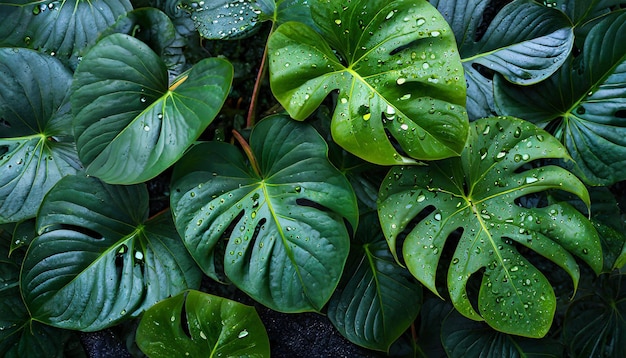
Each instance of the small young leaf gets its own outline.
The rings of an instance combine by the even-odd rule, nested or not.
[[[197,291],[191,290],[159,302],[145,312],[139,324],[137,331],[136,341],[141,350],[150,358],[191,357],[246,357],[257,358],[270,357],[270,351],[269,340],[263,324],[254,308],[220,297],[211,295]]]
[[[408,233],[402,248],[402,254],[411,273],[436,294],[435,275],[444,246],[451,235],[460,235],[448,271],[448,290],[455,308],[468,318],[485,321],[499,331],[530,337],[543,337],[550,327],[556,304],[553,289],[542,273],[520,254],[517,247],[526,247],[553,261],[570,275],[576,288],[579,277],[579,268],[572,254],[576,255],[598,272],[602,269],[602,253],[598,236],[592,224],[574,208],[564,203],[556,203],[545,207],[525,208],[516,204],[516,200],[526,195],[551,189],[559,189],[575,194],[589,206],[589,195],[583,183],[566,170],[556,166],[529,168],[523,165],[539,159],[556,158],[568,159],[567,153],[556,139],[528,122],[510,117],[480,119],[472,124],[468,144],[460,157],[430,163],[427,167],[394,167],[381,186],[379,205],[379,217],[390,248],[395,254],[397,238],[404,232]],[[467,284],[472,275],[480,275],[482,279],[478,296],[479,315],[468,299]]]
[[[76,71],[71,99],[74,118],[74,128],[79,156],[85,165],[87,173],[111,184],[130,184],[142,182],[154,177],[177,161],[213,120],[224,102],[232,83],[233,68],[227,61],[215,58],[205,59],[195,64],[190,71],[169,86],[165,64],[148,46],[133,37],[122,34],[113,34],[98,42],[85,56]]]
[[[125,319],[137,316],[159,300],[187,289],[199,286],[201,273],[185,249],[167,212],[148,220],[148,193],[144,185],[126,186],[110,186],[93,177],[69,176],[62,179],[47,195],[40,209],[37,228],[40,235],[32,243],[23,264],[23,273],[20,280],[25,302],[34,319],[57,327],[87,331],[95,331],[116,324]]]
[[[346,222],[353,228],[357,226],[357,205],[355,195],[347,180],[328,160],[326,142],[308,125],[293,121],[283,115],[263,119],[253,130],[250,137],[250,165],[235,147],[225,143],[211,142],[195,146],[177,165],[174,170],[171,201],[177,228],[190,252],[206,273],[215,278],[220,278],[218,268],[223,261],[225,274],[235,285],[266,306],[283,312],[318,311],[325,305],[339,281],[349,251],[349,235]]]
[[[312,8],[313,19],[319,32],[301,23],[289,22],[279,26],[269,39],[268,46],[271,89],[278,100],[293,118],[304,121],[332,91],[338,90],[339,94],[331,125],[333,140],[348,151],[373,163],[385,165],[414,163],[418,160],[440,159],[459,155],[467,137],[467,115],[465,111],[465,78],[451,30],[439,13],[425,1],[401,0],[357,0],[348,4],[328,1]]]

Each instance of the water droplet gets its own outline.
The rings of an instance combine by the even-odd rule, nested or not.
[[[405,123],[404,123],[399,127],[403,130],[408,130],[409,126]]]
[[[406,94],[399,98],[401,100],[407,100],[411,98],[411,94],[409,93],[407,94]]]
[[[240,339],[245,337],[250,333],[245,329],[243,330],[238,334],[238,338]]]
[[[363,120],[368,121],[371,117],[371,113],[367,113],[363,115]]]
[[[158,112],[157,117],[159,120],[163,119],[163,114],[161,113],[159,113]]]
[[[435,31],[437,30],[433,31],[429,34],[433,37],[437,37],[441,35],[441,32],[439,31]]]
[[[416,24],[417,26],[421,26],[425,24],[426,20],[425,19],[420,17],[416,20]]]
[[[348,99],[344,97],[342,97],[340,101],[341,101],[342,104],[346,104],[348,101]]]
[[[458,264],[459,260],[458,258],[454,258],[452,261],[453,264]]]
[[[121,317],[122,316],[126,314],[126,310],[122,310],[120,313]]]
[[[140,251],[135,251],[134,256],[136,260],[141,260],[139,261],[143,260],[144,256],[142,252]]]
[[[519,267],[518,266],[515,266],[511,267],[510,271],[513,272],[515,272],[519,270]]]
[[[206,334],[202,331],[201,330],[199,334],[201,338],[205,340],[207,339]]]
[[[405,83],[406,82],[406,78],[401,77],[397,79],[396,82],[399,85],[401,85]]]
[[[397,10],[393,10],[389,12],[385,18],[387,20],[394,16],[394,15]]]
[[[421,194],[417,197],[416,201],[419,202],[421,202],[425,200],[426,199],[425,195]]]
[[[533,177],[526,177],[525,180],[527,184],[530,184],[538,181],[538,179]]]
[[[436,221],[440,221],[442,218],[442,217],[440,213],[436,213],[434,216],[434,218]]]
[[[144,131],[149,131],[150,129],[151,128],[147,125],[146,124],[143,128]]]
[[[34,6],[32,11],[33,15],[38,15],[41,11],[40,7],[37,5]]]
[[[333,22],[335,22],[335,24],[340,25],[342,24],[342,20],[341,19],[337,19]]]
[[[142,103],[146,103],[147,102],[147,98],[145,96],[141,96],[140,98],[140,102]]]
[[[586,109],[582,106],[580,106],[576,109],[576,113],[580,115],[582,115],[586,113]]]
[[[424,62],[422,66],[423,69],[428,69],[430,66],[428,62]]]

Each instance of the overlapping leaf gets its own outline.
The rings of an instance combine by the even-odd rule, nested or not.
[[[551,260],[570,274],[576,288],[580,271],[573,255],[579,257],[598,272],[602,269],[602,255],[598,236],[592,224],[574,208],[564,203],[556,203],[545,207],[529,208],[518,206],[516,200],[526,195],[551,189],[559,189],[573,193],[589,205],[589,197],[584,184],[566,170],[556,166],[524,167],[528,162],[548,158],[568,158],[566,151],[555,138],[530,123],[510,117],[495,117],[476,121],[472,126],[468,143],[461,157],[430,163],[428,167],[396,167],[391,170],[380,191],[379,216],[390,248],[395,253],[399,235],[407,233],[401,252],[411,273],[432,291],[436,293],[435,276],[444,246],[451,236],[460,235],[448,269],[447,282],[451,300],[458,311],[469,318],[485,320],[489,325],[502,332],[532,337],[542,337],[550,327],[556,304],[553,289],[545,276],[519,252],[518,247],[525,247]],[[478,314],[468,298],[467,283],[473,275],[482,275],[478,297]]]
[[[220,297],[191,290],[161,301],[146,311],[142,318],[137,331],[137,343],[142,351],[150,358],[162,357],[167,358],[181,356],[199,357],[208,356],[242,357],[261,358],[270,356],[269,340],[263,324],[254,308]]]
[[[158,301],[187,289],[197,287],[200,282],[201,273],[189,255],[176,232],[168,212],[147,220],[148,206],[148,193],[144,186],[109,186],[92,177],[68,176],[61,180],[49,193],[42,204],[37,224],[40,235],[32,243],[23,264],[21,286],[26,304],[34,319],[57,327],[87,331],[94,331],[116,324],[129,317],[135,317]]]
[[[433,0],[432,2],[449,22],[455,35],[463,63],[468,84],[467,99],[467,109],[471,120],[489,116],[495,113],[493,98],[493,86],[491,77],[487,73],[499,73],[509,81],[522,85],[536,83],[548,77],[558,69],[566,59],[573,45],[574,37],[571,23],[565,15],[558,11],[538,4],[532,1],[514,1],[505,6],[494,18],[482,36],[478,37],[477,32],[482,23],[484,11],[490,0],[470,0],[445,1]]]
[[[226,60],[211,58],[202,60],[168,87],[168,75],[163,61],[144,43],[128,35],[113,34],[98,42],[84,58],[76,71],[71,99],[78,153],[86,168],[87,173],[110,183],[129,184],[145,181],[154,177],[178,160],[217,115],[230,89],[233,73],[232,67]]]
[[[79,0],[41,1],[14,0],[0,4],[0,45],[33,48],[53,55],[75,67],[81,54],[89,47],[95,43],[101,32],[114,23],[116,19],[133,9],[129,0],[99,0],[85,1]]]
[[[618,5],[626,3],[624,0],[547,0],[543,3],[549,7],[556,8],[566,13],[571,20],[575,25],[579,25],[590,19],[599,17],[608,13]]]
[[[327,147],[323,139],[309,126],[281,116],[264,119],[253,130],[250,137],[251,163],[247,163],[241,153],[234,147],[225,143],[211,142],[195,146],[176,166],[173,179],[172,204],[176,225],[188,249],[206,273],[215,278],[220,278],[221,264],[228,279],[259,302],[278,311],[301,311],[320,310],[329,299],[340,278],[349,251],[349,234],[344,219],[354,228],[357,224],[357,206],[355,196],[347,180],[327,159]]]
[[[576,164],[576,168],[588,183],[596,185],[607,185],[626,179],[626,48],[622,45],[626,39],[626,10],[615,12],[595,21],[587,35],[580,55],[571,58],[552,76],[546,81],[530,87],[516,87],[496,77],[495,98],[499,112],[518,116],[550,130],[565,146]]]
[[[274,95],[293,118],[304,121],[332,91],[339,91],[331,126],[333,140],[348,151],[373,163],[388,165],[451,157],[459,154],[467,137],[467,116],[465,110],[465,78],[451,30],[439,13],[425,1],[403,0],[388,1],[378,0],[360,0],[347,3],[328,1],[311,9],[318,32],[301,23],[289,22],[278,27],[268,42],[270,83]]]
[[[0,223],[20,221],[34,216],[46,192],[63,176],[74,173],[81,168],[76,152],[71,129],[71,119],[68,93],[71,83],[71,74],[54,58],[31,50],[12,48],[1,48],[0,53]]]

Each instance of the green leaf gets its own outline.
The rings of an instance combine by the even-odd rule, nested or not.
[[[624,0],[553,0],[551,1],[544,1],[544,4],[549,7],[556,8],[564,12],[576,26],[582,24],[587,20],[596,18],[606,14],[613,10],[618,5],[626,3]]]
[[[0,222],[15,222],[34,217],[45,194],[63,176],[76,173],[81,167],[75,148],[71,128],[70,108],[67,97],[71,82],[71,74],[56,59],[30,50],[13,48],[1,48],[0,53]]]
[[[100,0],[84,1],[78,0],[42,1],[13,0],[0,4],[0,21],[3,25],[0,29],[0,46],[28,47],[57,56],[63,62],[75,67],[84,51],[94,44],[102,31],[115,22],[117,18],[133,9],[129,0]]]
[[[422,288],[405,268],[396,263],[378,226],[378,230],[360,230],[356,235],[367,242],[361,245],[352,245],[342,282],[330,301],[328,308],[328,317],[341,334],[354,343],[370,349],[388,351],[391,345],[410,326],[420,311],[422,295]]]
[[[443,322],[441,334],[444,347],[449,358],[477,357],[522,357],[533,358],[548,357],[559,358],[564,356],[564,350],[562,345],[553,339],[545,338],[540,340],[518,337],[495,331],[483,323],[469,320],[464,317],[457,312],[452,312]]]
[[[457,41],[468,85],[467,96],[467,109],[471,120],[489,116],[495,113],[493,98],[492,76],[495,71],[511,82],[522,85],[536,83],[545,79],[555,72],[566,59],[572,48],[574,37],[571,23],[565,15],[555,9],[550,9],[531,1],[512,1],[499,11],[481,37],[477,40],[477,33],[483,25],[483,14],[491,0],[472,0],[442,1],[431,1],[449,22]]]
[[[626,323],[623,318],[626,313],[626,285],[622,274],[615,275],[603,275],[600,280],[600,286],[595,289],[595,293],[576,300],[569,306],[563,325],[563,333],[564,339],[573,357],[620,357],[626,355],[626,347],[622,344],[626,339]]]
[[[626,39],[626,11],[622,10],[610,14],[595,22],[585,39],[581,52],[577,57],[572,57],[552,76],[546,81],[530,87],[516,87],[496,76],[495,83],[495,100],[499,112],[518,116],[550,130],[565,146],[577,165],[571,168],[579,173],[587,183],[595,185],[607,185],[626,179],[626,115],[626,48],[622,45]]]
[[[220,297],[211,295],[197,291],[191,290],[162,301],[146,311],[142,318],[137,331],[136,341],[140,348],[148,357],[153,358],[161,357],[165,358],[182,356],[199,357],[207,356],[216,357],[270,357],[270,351],[269,340],[263,324],[254,308]]]
[[[556,304],[553,289],[545,276],[519,252],[519,248],[530,249],[556,263],[570,275],[576,288],[579,277],[579,268],[572,254],[583,260],[598,273],[602,268],[602,250],[593,224],[567,203],[556,203],[545,207],[527,208],[517,205],[515,201],[526,195],[552,189],[562,190],[575,194],[589,206],[589,195],[583,183],[565,169],[555,166],[531,167],[525,165],[540,159],[568,159],[567,153],[556,139],[528,122],[510,117],[494,117],[475,121],[471,128],[469,141],[461,157],[430,163],[428,167],[394,167],[381,186],[379,202],[379,218],[390,248],[395,252],[399,235],[407,235],[401,250],[407,267],[427,288],[436,293],[435,275],[444,246],[451,236],[459,237],[447,274],[448,291],[455,308],[468,318],[485,321],[498,331],[531,337],[543,337],[550,327]],[[473,274],[481,278],[477,313],[468,299],[467,284]]]
[[[268,41],[270,84],[276,98],[293,118],[304,121],[332,91],[339,91],[331,125],[333,140],[348,151],[373,163],[385,165],[414,163],[418,160],[439,159],[459,155],[467,137],[467,116],[465,110],[465,78],[451,30],[439,13],[425,1],[403,0],[388,1],[378,0],[358,0],[348,4],[330,1],[310,9],[320,33],[301,23],[291,22],[280,25]]]
[[[253,165],[247,163],[241,153],[229,144],[217,142],[204,143],[194,147],[174,168],[171,202],[177,228],[190,252],[207,275],[220,279],[217,267],[223,265],[225,274],[235,285],[259,302],[278,311],[289,312],[321,310],[338,284],[349,250],[349,236],[344,219],[355,229],[357,225],[357,205],[355,196],[347,180],[327,159],[327,145],[310,125],[295,122],[284,116],[275,116],[263,120],[252,131],[250,139],[250,157]]]
[[[87,173],[111,184],[131,184],[145,181],[154,177],[176,162],[212,121],[222,106],[229,91],[233,73],[232,66],[225,60],[214,58],[200,60],[189,72],[182,75],[168,89],[168,76],[164,63],[147,45],[129,35],[113,34],[98,42],[84,58],[76,71],[71,99],[78,153],[86,168]]]
[[[122,320],[136,316],[159,300],[199,285],[201,273],[185,249],[167,212],[148,220],[148,193],[144,185],[126,186],[110,186],[92,177],[68,176],[61,180],[46,197],[40,209],[37,225],[40,236],[33,241],[24,261],[21,282],[25,302],[34,319],[57,327],[87,331],[95,331],[118,323]]]

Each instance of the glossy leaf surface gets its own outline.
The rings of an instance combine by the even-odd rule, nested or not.
[[[573,45],[574,35],[570,21],[564,14],[531,1],[515,1],[508,4],[498,12],[481,37],[477,38],[477,33],[483,22],[483,14],[491,0],[457,0],[453,1],[443,0],[434,0],[433,3],[450,24],[456,38],[468,84],[467,97],[467,108],[470,119],[477,119],[495,114],[492,77],[494,71],[513,83],[526,85],[539,82],[548,77],[558,69],[566,59]]]
[[[376,0],[357,0],[348,4],[328,1],[310,9],[319,32],[301,23],[291,22],[279,26],[268,41],[270,84],[274,95],[293,118],[304,121],[332,91],[339,91],[331,125],[331,130],[334,141],[348,151],[373,163],[385,165],[414,163],[418,160],[440,159],[458,155],[462,149],[467,136],[467,116],[465,110],[465,78],[451,30],[439,13],[425,1],[401,0],[390,1]]]
[[[133,9],[129,0],[98,0],[86,1],[78,0],[44,1],[13,0],[1,2],[0,7],[0,45],[32,48],[55,56],[73,68],[77,65],[80,56],[91,46],[95,43],[101,32],[114,23],[116,19]]]
[[[70,106],[67,99],[71,81],[71,73],[57,60],[49,56],[25,49],[9,48],[1,48],[0,53],[0,222],[15,222],[34,217],[45,194],[63,176],[74,173],[82,167],[75,149],[71,128]]]
[[[159,302],[145,312],[138,327],[136,339],[141,350],[150,358],[167,358],[180,356],[201,357],[253,357],[257,358],[270,357],[269,340],[263,324],[254,308],[220,297],[211,295],[197,291],[191,290]]]
[[[530,87],[516,87],[496,78],[496,103],[500,112],[507,114],[513,114],[549,129],[565,146],[576,164],[575,168],[589,184],[600,185],[607,185],[626,179],[626,48],[622,45],[626,40],[626,11],[622,10],[610,14],[596,21],[586,37],[580,56],[570,57],[560,70],[544,82]]]
[[[83,59],[76,71],[71,99],[78,153],[86,168],[87,173],[112,184],[131,184],[145,181],[154,177],[177,161],[213,120],[224,102],[232,81],[233,69],[227,61],[215,58],[203,59],[169,86],[166,65],[147,45],[132,37],[122,34],[113,34],[98,42]]]
[[[329,303],[328,310],[328,317],[336,328],[353,343],[375,350],[388,351],[390,346],[407,329],[417,316],[420,310],[422,298],[422,287],[405,268],[396,263],[383,237],[379,227],[367,225],[365,229],[357,231],[357,235],[364,242],[360,244],[353,244],[342,282]]]
[[[177,228],[191,254],[209,276],[219,279],[221,265],[229,280],[262,304],[279,311],[291,312],[320,310],[329,299],[340,278],[349,251],[349,235],[345,220],[354,228],[357,224],[357,206],[355,196],[347,180],[327,159],[327,145],[312,127],[280,115],[262,120],[252,131],[250,141],[253,164],[247,163],[240,151],[226,143],[210,142],[195,146],[176,166],[173,178],[171,202]]]
[[[24,261],[21,285],[26,304],[34,319],[57,327],[87,331],[95,331],[118,323],[122,320],[136,316],[161,299],[199,285],[201,274],[182,243],[167,212],[148,220],[148,194],[145,186],[110,186],[92,177],[70,176],[61,180],[49,193],[42,204],[37,224],[40,235],[33,241]]]
[[[517,205],[516,200],[526,195],[552,189],[559,189],[575,194],[589,205],[589,195],[584,185],[573,174],[558,166],[522,167],[533,160],[550,158],[568,158],[566,151],[555,138],[530,123],[510,117],[493,117],[473,122],[468,143],[461,157],[429,163],[428,167],[394,167],[380,188],[379,217],[390,248],[395,254],[398,236],[403,232],[408,234],[402,246],[402,255],[410,272],[432,291],[436,293],[435,276],[444,245],[454,235],[460,235],[448,269],[447,282],[451,299],[456,309],[469,318],[477,320],[484,319],[489,325],[502,332],[532,337],[542,337],[550,327],[556,304],[553,289],[545,276],[518,251],[519,246],[530,249],[554,262],[570,274],[576,288],[579,276],[579,269],[573,255],[582,259],[598,273],[602,267],[602,254],[599,240],[593,225],[574,208],[564,203],[556,203],[545,207],[527,208]],[[478,314],[470,303],[466,287],[471,275],[482,275],[478,300]]]

